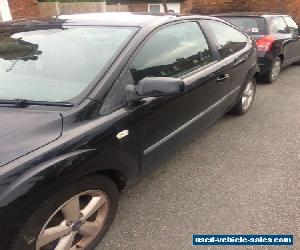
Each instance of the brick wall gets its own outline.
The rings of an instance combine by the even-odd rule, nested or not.
[[[224,12],[245,11],[264,11],[286,13],[290,14],[296,17],[296,18],[300,24],[300,0],[263,0],[257,1],[259,0],[186,0],[183,9],[185,13],[211,14],[216,13]]]
[[[210,14],[223,12],[242,11],[268,11],[275,12],[288,13],[295,17],[300,24],[300,0],[185,0],[181,7],[183,13],[189,13]],[[13,18],[31,17],[40,15],[37,0],[8,0]],[[140,1],[143,3],[132,3],[128,4],[129,11],[136,12],[143,12],[148,10],[147,6],[146,1]]]
[[[298,24],[300,24],[300,0],[293,0],[288,3],[286,8],[287,8],[289,14],[293,16],[297,19]]]
[[[127,4],[128,6],[129,11],[132,12],[147,12],[148,10],[148,5],[145,1],[144,3],[129,3]]]
[[[8,1],[13,19],[17,19],[25,17],[32,17],[39,16],[40,12],[39,14],[38,1],[36,0],[8,0]]]

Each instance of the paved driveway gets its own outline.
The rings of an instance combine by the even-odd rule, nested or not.
[[[224,248],[220,247],[191,247],[191,238],[193,233],[206,234],[292,234],[299,239],[294,249],[300,249],[300,70],[300,66],[292,66],[284,71],[278,81],[272,85],[258,85],[256,100],[249,113],[242,117],[225,116],[201,136],[196,138],[162,166],[162,168],[140,182],[129,190],[123,193],[120,203],[120,208],[112,228],[96,250],[128,249],[132,250],[171,249],[233,249],[233,247]],[[234,247],[234,250],[241,249],[283,249],[276,247],[242,247]]]

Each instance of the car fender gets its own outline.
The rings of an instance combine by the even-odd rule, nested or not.
[[[85,176],[98,173],[105,170],[112,170],[119,171],[127,179],[129,183],[134,179],[138,171],[138,166],[131,157],[121,150],[119,149],[108,148],[100,152],[96,149],[83,149],[64,154],[30,168],[12,181],[6,187],[1,189],[0,200],[0,208],[6,206],[24,196],[28,197],[42,189],[48,189],[50,190],[74,181]],[[113,160],[109,157],[113,154],[114,155]],[[7,176],[8,180],[12,176]],[[136,164],[136,168],[132,165]]]
[[[255,75],[260,73],[260,71],[259,67],[257,63],[253,63],[245,78],[245,80],[241,86],[239,95],[238,96],[237,101],[235,102],[239,102],[238,101],[241,97],[247,84],[249,80],[255,76]]]

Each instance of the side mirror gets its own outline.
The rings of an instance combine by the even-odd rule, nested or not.
[[[293,36],[294,37],[298,38],[300,29],[298,28],[299,29],[293,28],[288,28],[289,31]]]
[[[146,77],[138,82],[134,89],[136,93],[139,97],[153,97],[168,96],[177,94],[183,92],[185,89],[185,85],[183,81],[183,80],[175,78],[167,77]]]

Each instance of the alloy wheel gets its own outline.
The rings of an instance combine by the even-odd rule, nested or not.
[[[255,90],[255,86],[253,82],[253,80],[251,80],[247,85],[243,93],[242,98],[242,108],[244,111],[248,110],[252,103],[254,98]]]
[[[281,60],[279,59],[277,59],[273,65],[271,74],[272,80],[272,81],[276,80],[280,73],[281,69]]]
[[[107,195],[101,191],[91,190],[79,194],[73,197],[57,209],[50,217],[42,229],[38,237],[36,244],[36,250],[72,250],[85,249],[97,238],[103,227],[107,218],[109,210],[109,201]]]

